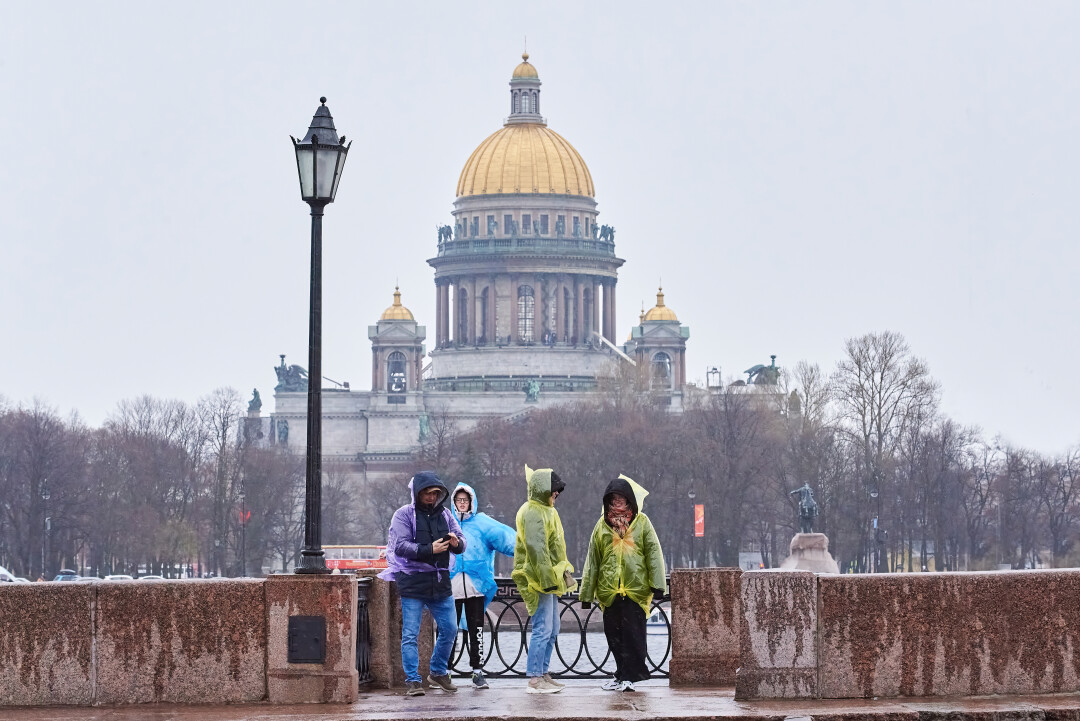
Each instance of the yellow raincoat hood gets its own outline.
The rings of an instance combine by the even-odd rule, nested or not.
[[[602,509],[600,518],[594,527],[582,576],[580,596],[581,602],[598,602],[603,609],[609,607],[618,595],[624,595],[642,607],[648,616],[650,610],[654,589],[664,591],[666,586],[666,570],[659,541],[649,518],[641,510],[644,499],[649,492],[627,476],[621,475],[608,485],[604,495],[605,500],[612,492],[627,496],[636,513],[622,537],[616,534],[606,520]]]
[[[512,576],[531,616],[536,612],[540,592],[562,595],[575,589],[578,585],[570,575],[574,569],[567,559],[564,533],[560,518],[551,500],[552,468],[533,470],[526,466],[526,475],[528,499],[520,508],[516,517],[517,532]]]

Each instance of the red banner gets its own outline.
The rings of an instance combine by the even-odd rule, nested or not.
[[[702,537],[705,535],[704,530],[704,504],[696,504],[694,507],[694,533],[695,537]]]

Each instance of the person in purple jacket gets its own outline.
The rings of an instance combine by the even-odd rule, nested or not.
[[[450,577],[450,553],[461,554],[466,546],[465,536],[452,512],[443,505],[450,494],[435,472],[425,471],[415,475],[410,482],[413,502],[400,507],[393,516],[388,533],[387,556],[388,568],[379,577],[397,583],[402,609],[402,629],[401,652],[403,668],[406,676],[406,696],[419,696],[425,693],[419,670],[419,656],[417,642],[423,608],[427,607],[437,625],[437,636],[430,662],[429,684],[448,692],[457,692],[457,687],[451,681],[448,671],[448,664],[456,633],[455,607]]]

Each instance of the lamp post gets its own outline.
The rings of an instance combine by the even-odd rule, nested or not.
[[[690,501],[692,514],[691,513],[692,523],[690,565],[691,568],[696,568],[696,556],[695,552],[696,540],[696,508],[694,502],[696,494],[692,487],[688,492],[688,497]]]
[[[240,517],[241,525],[241,577],[246,577],[246,524],[247,520],[246,505],[246,495],[243,478],[241,481],[238,495],[241,505],[241,513]]]
[[[334,201],[348,149],[343,136],[339,138],[329,110],[325,104],[326,98],[322,97],[307,133],[301,141],[292,136],[303,202],[309,203],[311,219],[311,250],[308,385],[304,543],[295,572],[323,574],[328,573],[321,544],[321,272],[322,218],[325,206]]]
[[[43,480],[41,495],[43,502],[43,521],[42,556],[41,560],[42,570],[42,576],[48,581],[47,565],[46,567],[49,548],[49,538],[51,527],[51,519],[49,515],[48,503],[50,499],[50,494],[48,488],[48,482],[47,478]]]

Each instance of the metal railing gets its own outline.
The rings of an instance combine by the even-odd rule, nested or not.
[[[563,595],[559,600],[561,627],[553,654],[551,672],[553,676],[563,678],[599,678],[613,676],[615,666],[602,627],[602,611],[596,606],[586,610],[580,606],[577,593]],[[522,677],[526,675],[525,667],[531,626],[525,606],[512,580],[500,577],[496,596],[487,609],[484,630],[485,636],[483,666],[485,674],[494,677]],[[654,599],[648,625],[648,667],[654,676],[667,678],[671,649],[670,626],[670,595]],[[451,657],[450,671],[457,675],[468,675],[471,671],[466,646],[466,630],[458,634]]]

